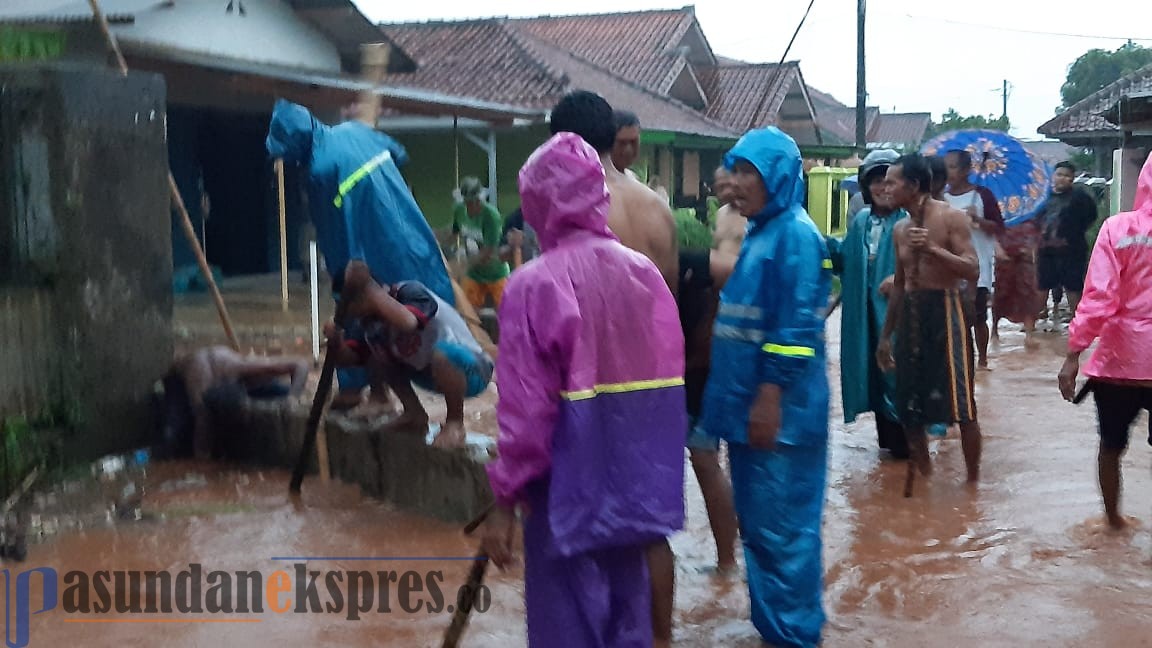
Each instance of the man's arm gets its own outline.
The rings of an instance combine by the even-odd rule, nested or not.
[[[257,358],[244,359],[238,370],[239,378],[276,378],[286,375],[291,376],[290,394],[296,397],[302,393],[306,385],[310,367],[307,360],[296,358]]]
[[[651,209],[656,210],[660,222],[666,229],[664,234],[653,237],[654,244],[653,255],[660,271],[674,298],[678,296],[679,274],[679,248],[678,235],[675,220],[670,207],[656,196],[652,195],[649,200]]]
[[[938,262],[948,271],[961,279],[977,281],[980,271],[978,258],[971,239],[970,217],[965,213],[951,208],[945,212],[948,231],[947,246],[939,246],[929,237],[926,230],[919,228],[909,233],[909,244],[920,249]]]
[[[981,198],[983,206],[983,217],[978,220],[978,225],[982,231],[992,235],[1000,235],[1005,229],[1003,216],[997,200],[990,190],[985,187],[980,186],[976,189],[979,197]]]

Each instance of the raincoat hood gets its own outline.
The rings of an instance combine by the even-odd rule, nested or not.
[[[1141,211],[1152,213],[1152,153],[1145,162],[1139,178],[1133,207],[1134,211]]]
[[[282,158],[289,163],[299,164],[306,163],[311,156],[315,131],[322,126],[307,109],[302,106],[281,99],[276,102],[273,112],[266,144],[269,155],[274,158]]]
[[[871,180],[870,176],[875,172],[884,171],[899,159],[899,154],[889,149],[880,149],[869,152],[862,161],[858,175],[861,194],[866,204],[872,205],[872,198],[870,188]]]
[[[603,167],[595,150],[579,136],[571,133],[559,133],[542,145],[532,154],[519,173],[519,186],[522,212],[526,223],[536,231],[543,251],[554,248],[562,239],[572,233],[582,231],[609,238],[615,238],[607,226],[609,199]]]
[[[759,222],[763,222],[802,204],[805,191],[802,156],[794,140],[775,126],[751,131],[744,135],[725,156],[724,164],[730,171],[739,160],[747,161],[757,169],[767,192],[767,203],[763,210],[750,219]]]

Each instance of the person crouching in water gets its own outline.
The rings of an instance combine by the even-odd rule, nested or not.
[[[447,410],[446,421],[432,445],[443,448],[462,447],[465,442],[463,415],[464,400],[483,393],[491,379],[495,364],[472,335],[466,323],[455,309],[418,281],[405,281],[389,286],[376,283],[365,263],[354,261],[349,264],[342,296],[348,300],[347,318],[359,320],[362,335],[347,343],[331,321],[326,327],[326,334],[340,336],[341,346],[337,364],[345,366],[367,365],[370,372],[380,372],[403,405],[403,413],[384,428],[426,433],[429,417],[412,386],[416,385],[444,396]]]
[[[687,427],[684,387],[684,344],[676,302],[654,262],[624,246],[608,227],[609,196],[603,167],[594,148],[574,133],[560,132],[533,153],[519,174],[524,218],[538,233],[544,254],[511,276],[500,310],[501,343],[498,458],[487,467],[496,505],[484,528],[482,550],[501,569],[511,561],[516,509],[523,517],[528,646],[535,648],[647,648],[654,645],[651,579],[646,560],[648,547],[681,529],[684,521],[684,431]]]

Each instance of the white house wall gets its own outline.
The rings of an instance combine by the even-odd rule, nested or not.
[[[113,29],[121,40],[146,46],[175,49],[280,66],[337,73],[341,72],[341,60],[336,46],[279,0],[236,0],[234,5],[243,5],[246,14],[242,16],[237,10],[226,12],[227,2],[220,0],[180,0],[152,10],[138,13],[133,24],[114,25]]]

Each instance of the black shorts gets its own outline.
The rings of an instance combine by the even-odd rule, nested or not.
[[[1152,412],[1152,387],[1129,386],[1093,381],[1092,390],[1096,402],[1099,432],[1102,447],[1111,450],[1123,450],[1128,447],[1130,427],[1142,409]],[[1149,423],[1149,443],[1152,444],[1152,419]]]
[[[1045,254],[1041,253],[1038,257],[1037,267],[1038,287],[1042,291],[1048,291],[1060,288],[1072,292],[1082,292],[1087,268],[1087,260],[1086,255],[1076,254]]]

